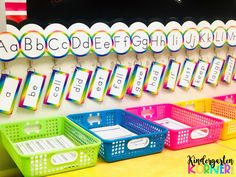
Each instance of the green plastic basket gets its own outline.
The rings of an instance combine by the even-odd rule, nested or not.
[[[28,177],[32,176],[43,176],[78,169],[94,166],[96,165],[99,150],[101,142],[100,140],[66,118],[64,117],[54,117],[52,118],[48,118],[33,120],[25,121],[14,123],[5,124],[0,126],[2,141],[3,145],[17,165],[21,171],[23,175]],[[54,136],[65,135],[68,139],[74,143],[74,147],[67,148],[60,150],[55,150],[47,152],[43,152],[30,155],[26,155],[21,152],[15,145],[15,143],[43,138],[56,137]],[[71,153],[75,154],[75,158],[66,162],[57,164],[53,163],[55,158],[66,153]]]

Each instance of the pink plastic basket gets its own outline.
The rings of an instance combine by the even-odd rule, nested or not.
[[[236,106],[236,94],[231,94],[229,95],[225,95],[212,98],[215,99],[226,102],[231,104],[235,104]]]
[[[209,116],[189,110],[172,104],[161,104],[157,105],[154,105],[139,107],[125,109],[128,111],[141,117],[153,122],[166,118],[170,118],[183,124],[190,126],[190,127],[177,130],[169,129],[165,142],[165,146],[170,149],[175,150],[182,149],[195,146],[216,142],[220,138],[221,130],[223,126],[223,121],[210,116]],[[200,132],[199,136],[195,136],[199,133]]]

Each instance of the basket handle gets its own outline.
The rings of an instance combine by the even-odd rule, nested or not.
[[[99,125],[101,122],[101,118],[100,113],[96,113],[98,114],[94,116],[91,114],[90,113],[88,119],[87,117],[87,122],[88,122],[90,126],[95,125]]]
[[[133,139],[128,142],[127,147],[129,150],[134,150],[144,148],[148,146],[150,141],[149,138],[145,137],[142,138],[134,139]]]
[[[209,133],[209,129],[207,128],[199,128],[201,129],[196,129],[192,131],[190,135],[191,139],[194,139],[192,140],[197,139],[198,139],[207,137]]]
[[[78,156],[78,153],[75,151],[72,151],[68,152],[54,154],[51,158],[51,163],[54,165],[60,165],[73,162],[77,160]]]
[[[140,113],[142,117],[146,118],[150,118],[154,117],[155,111],[155,109],[151,106],[147,107],[142,107],[142,109]]]
[[[39,122],[31,123],[28,122],[24,127],[24,133],[28,134],[26,135],[35,134],[39,134],[41,129],[42,129],[42,127],[40,123]]]

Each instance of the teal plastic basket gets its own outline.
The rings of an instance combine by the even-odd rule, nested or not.
[[[88,131],[101,139],[102,143],[99,154],[107,162],[111,162],[147,155],[157,153],[162,151],[164,147],[164,142],[167,135],[167,129],[163,127],[141,118],[137,116],[126,111],[117,109],[118,110],[108,110],[95,112],[91,112],[79,114],[72,114],[68,116],[68,118]],[[131,132],[137,134],[132,136],[113,139],[106,139],[102,138],[90,130],[96,128],[107,127],[116,125],[120,126]],[[111,133],[112,132],[106,132]]]

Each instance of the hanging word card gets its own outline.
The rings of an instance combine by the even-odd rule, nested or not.
[[[66,98],[66,100],[68,100],[78,104],[80,104],[84,103],[84,100],[89,86],[90,78],[91,80],[92,71],[80,67],[76,67],[74,72],[72,78],[68,91]]]
[[[209,70],[209,74],[207,78],[207,81],[206,82],[214,86],[217,86],[219,81],[220,77],[224,64],[224,60],[220,59],[221,58],[214,57]]]
[[[191,84],[192,79],[196,64],[195,62],[189,59],[186,59],[183,66],[180,76],[180,81],[179,79],[178,86],[179,86],[186,89],[189,89]]]
[[[122,66],[124,65],[117,64],[113,72],[110,83],[108,89],[107,95],[111,96],[118,99],[123,99],[127,86],[130,73],[131,69],[130,67]]]
[[[203,88],[205,82],[206,76],[210,65],[211,64],[203,60],[199,60],[197,63],[195,72],[194,73],[193,80],[191,85],[194,87],[195,87],[200,90]]]
[[[103,101],[105,94],[106,91],[108,86],[109,79],[111,74],[111,70],[108,69],[100,66],[98,66],[95,71],[94,76],[93,76],[90,88],[88,95],[88,98],[93,99],[97,101]]]
[[[158,95],[158,91],[160,87],[163,77],[166,66],[162,64],[155,62],[153,62],[147,76],[147,78],[145,82],[144,89],[144,91],[149,92],[156,95],[157,93]]]
[[[174,60],[170,60],[167,70],[164,80],[164,84],[163,88],[173,91],[175,90],[176,84],[178,77],[181,64],[181,63],[178,62]]]
[[[221,77],[221,81],[222,81],[226,83],[230,84],[232,80],[233,74],[235,67],[235,58],[231,57],[233,56],[228,56],[226,60],[224,68],[223,67],[223,72]]]
[[[11,76],[7,74],[2,74],[0,81],[0,112],[6,114],[11,114],[13,111],[14,106],[19,90],[22,80],[23,79],[13,76]]]
[[[143,90],[144,84],[148,70],[149,69],[145,67],[140,65],[136,64],[133,71],[129,84],[127,91],[127,94],[130,95],[134,96],[139,98],[140,97],[142,96],[142,92]]]
[[[42,92],[46,77],[46,76],[32,71],[28,71],[26,79],[22,93],[21,98],[19,105],[19,107],[21,107],[32,110],[37,110],[38,105]]]
[[[47,89],[46,94],[44,101],[44,105],[45,104],[51,105],[56,107],[60,107],[62,100],[62,98],[64,94],[66,85],[69,75],[70,74],[66,73],[57,70],[53,70],[49,84]]]

